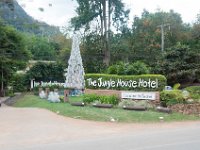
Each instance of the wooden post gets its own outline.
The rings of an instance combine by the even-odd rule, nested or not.
[[[170,108],[160,107],[159,105],[156,109],[157,111],[167,113],[172,113],[172,110]]]
[[[64,90],[64,102],[68,102],[69,100],[69,90]]]
[[[39,94],[38,92],[39,95],[43,89],[44,88],[39,88],[39,92],[38,90]]]
[[[160,102],[160,92],[156,92],[156,101],[159,102]]]
[[[46,97],[48,97],[50,90],[51,89],[47,88],[45,90]]]

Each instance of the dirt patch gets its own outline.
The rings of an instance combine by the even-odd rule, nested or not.
[[[9,106],[13,106],[16,102],[18,100],[24,96],[26,94],[22,93],[24,94],[20,93],[15,93],[15,96],[8,98],[4,101],[4,105],[5,104]]]
[[[200,103],[197,103],[193,104],[176,104],[169,107],[173,112],[177,112],[188,115],[198,115],[199,117],[200,113]]]

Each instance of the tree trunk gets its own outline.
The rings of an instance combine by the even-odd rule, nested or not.
[[[106,1],[108,0],[103,0],[103,13],[104,27],[104,60],[103,60],[106,66],[109,66],[110,60],[110,54],[109,45],[108,32],[108,28],[107,15],[107,11],[106,13],[107,9],[107,6]]]
[[[103,14],[102,6],[100,3],[100,16],[101,26],[100,30],[101,34],[101,45],[103,49],[102,52],[104,55],[104,23],[103,16],[102,12]]]
[[[103,38],[104,32],[103,27],[104,29],[104,24],[102,12],[103,12],[101,5],[100,6],[100,15],[101,27],[100,32],[101,30],[101,35]]]

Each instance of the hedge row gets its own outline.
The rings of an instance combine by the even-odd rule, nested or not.
[[[121,90],[125,90],[144,91],[161,91],[163,90],[167,83],[167,79],[162,75],[151,74],[139,75],[123,75],[125,76],[119,75],[101,74],[86,74],[85,77],[85,82],[86,88],[91,89],[106,89]]]

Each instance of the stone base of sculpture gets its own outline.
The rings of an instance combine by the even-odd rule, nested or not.
[[[69,95],[72,96],[79,96],[83,94],[84,94],[83,90],[76,89],[72,89],[69,91]]]

